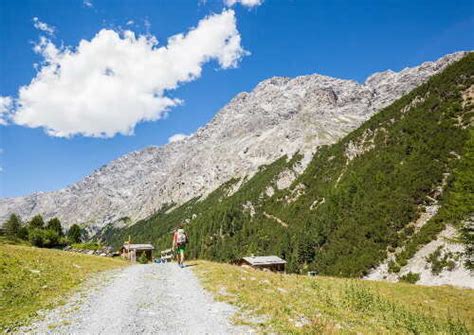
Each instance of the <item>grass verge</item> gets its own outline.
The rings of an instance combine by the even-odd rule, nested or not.
[[[62,298],[91,274],[100,271],[125,266],[125,262],[121,260],[64,252],[59,250],[41,249],[20,245],[0,244],[0,332],[26,324],[31,318],[36,316],[39,310],[53,307],[61,303]]]
[[[327,277],[309,277],[297,275],[285,275],[260,271],[223,264],[200,261],[194,269],[204,286],[214,294],[217,300],[228,302],[240,307],[241,313],[235,317],[237,323],[250,325],[265,333],[306,334],[455,334],[468,334],[474,331],[474,290],[467,290],[450,287],[426,287],[403,283],[391,283]]]

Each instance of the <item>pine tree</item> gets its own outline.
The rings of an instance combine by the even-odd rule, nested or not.
[[[30,230],[37,229],[44,229],[45,224],[43,219],[41,215],[39,214],[35,216],[34,216],[29,223],[29,228]]]
[[[55,217],[55,218],[50,219],[47,224],[46,229],[54,231],[61,237],[65,235],[64,234],[62,228],[61,223],[59,219]]]
[[[21,222],[19,217],[15,214],[11,214],[9,218],[4,224],[4,228],[7,235],[11,237],[17,237],[21,227]]]
[[[81,229],[77,224],[73,224],[69,230],[67,234],[68,239],[73,243],[77,243],[81,242],[81,236],[82,234]]]

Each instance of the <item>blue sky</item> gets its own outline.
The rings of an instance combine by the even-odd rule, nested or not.
[[[135,36],[154,36],[159,42],[158,47],[165,45],[170,36],[196,29],[198,23],[213,14],[216,19],[232,11],[236,30],[228,34],[240,36],[240,46],[226,47],[233,58],[229,64],[218,50],[209,51],[209,57],[199,63],[199,75],[184,81],[178,81],[177,88],[166,86],[165,98],[179,99],[180,103],[170,107],[166,117],[161,113],[156,121],[137,122],[131,136],[112,130],[106,138],[84,135],[84,130],[68,130],[67,137],[61,137],[62,123],[54,134],[47,134],[42,127],[35,127],[35,122],[45,122],[43,116],[48,105],[43,100],[56,103],[57,98],[64,98],[62,90],[42,90],[40,100],[33,104],[27,117],[19,118],[22,122],[9,121],[7,125],[0,125],[0,197],[8,197],[58,189],[79,180],[109,161],[131,151],[151,145],[164,145],[173,134],[190,134],[210,120],[217,111],[239,92],[251,90],[260,81],[272,76],[294,76],[315,73],[362,81],[373,72],[389,69],[398,70],[460,50],[472,50],[474,43],[474,2],[470,0],[462,1],[375,1],[264,0],[262,4],[250,8],[237,3],[231,7],[225,5],[223,0],[210,1],[188,0],[109,1],[90,0],[91,7],[82,1],[3,0],[0,4],[0,71],[0,96],[18,99],[20,87],[29,85],[38,73],[33,64],[44,64],[45,49],[36,53],[33,49],[41,36],[64,52],[64,46],[74,51],[81,40],[91,41],[101,29],[122,34],[126,30],[134,31]],[[55,122],[62,122],[69,109],[67,94],[65,102],[53,106],[64,106],[52,116]],[[99,110],[95,98],[108,110],[107,103],[94,96],[88,103],[89,113]],[[54,28],[54,35],[34,27],[38,22]],[[115,116],[109,113],[100,118],[108,125],[113,123]],[[116,113],[122,115],[132,109],[119,106]],[[231,20],[226,20],[227,30],[233,28]],[[140,54],[136,54],[135,63],[140,63]],[[78,83],[87,71],[81,70]],[[75,116],[80,124],[80,109]],[[74,95],[70,95],[71,107],[74,103]],[[130,81],[130,91],[137,84]],[[122,94],[131,94],[126,87]],[[155,84],[162,85],[161,78]]]

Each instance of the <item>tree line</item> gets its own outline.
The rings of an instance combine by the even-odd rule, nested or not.
[[[36,215],[26,222],[23,222],[21,218],[16,214],[11,214],[7,221],[3,225],[4,232],[7,238],[28,241],[34,246],[38,247],[51,248],[60,247],[74,243],[79,243],[87,238],[85,230],[81,229],[79,225],[73,224],[65,233],[59,219],[55,217],[50,219],[46,223],[41,215]]]

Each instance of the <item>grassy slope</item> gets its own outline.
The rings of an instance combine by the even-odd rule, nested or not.
[[[407,252],[414,252],[424,243],[429,242],[444,226],[446,222],[457,224],[462,218],[450,215],[463,207],[463,214],[469,215],[473,207],[467,205],[469,190],[465,183],[473,183],[472,174],[463,173],[467,165],[463,163],[473,146],[468,145],[470,136],[469,125],[473,116],[473,105],[462,107],[462,92],[474,83],[474,54],[472,53],[375,115],[356,130],[334,145],[320,148],[307,169],[288,190],[277,191],[273,197],[265,196],[264,191],[281,171],[292,166],[294,160],[287,162],[284,157],[263,168],[231,196],[226,196],[227,190],[235,181],[228,182],[202,201],[193,200],[168,212],[162,211],[151,217],[123,230],[111,229],[105,232],[106,238],[117,246],[131,235],[135,242],[153,242],[159,250],[170,246],[170,230],[185,219],[192,219],[187,227],[191,240],[189,251],[192,257],[226,261],[250,254],[276,254],[288,260],[288,270],[292,272],[315,270],[322,274],[342,276],[361,276],[385,258],[387,248],[408,244]],[[444,172],[452,173],[459,170],[450,180],[444,196],[449,201],[451,192],[457,192],[458,203],[443,220],[437,219],[414,237],[406,226],[419,215],[420,206],[428,202],[427,197],[442,181]],[[348,162],[344,151],[350,142],[359,143],[365,138],[365,148],[375,146],[362,155]],[[293,202],[289,203],[284,199],[293,197],[292,192],[299,184],[305,186],[305,193]],[[243,206],[250,201],[257,212],[252,218]],[[283,226],[264,213],[280,218],[289,226]],[[322,204],[311,211],[311,205],[318,199]],[[451,152],[461,155],[464,159],[458,160]]]
[[[0,331],[23,324],[36,315],[37,311],[46,308],[50,308],[59,303],[68,292],[79,284],[91,274],[100,271],[124,266],[127,264],[120,260],[65,252],[58,250],[42,249],[25,246],[0,243]]]
[[[386,333],[395,334],[466,334],[474,331],[474,291],[458,289],[450,287],[422,287],[401,283],[372,282],[355,279],[348,279],[325,277],[309,277],[298,275],[283,275],[223,264],[200,261],[193,269],[201,280],[205,288],[214,293],[218,300],[229,302],[240,307],[243,313],[237,317],[237,322],[255,325],[264,333],[307,334],[357,333],[362,334]],[[257,315],[252,323],[246,312]]]

